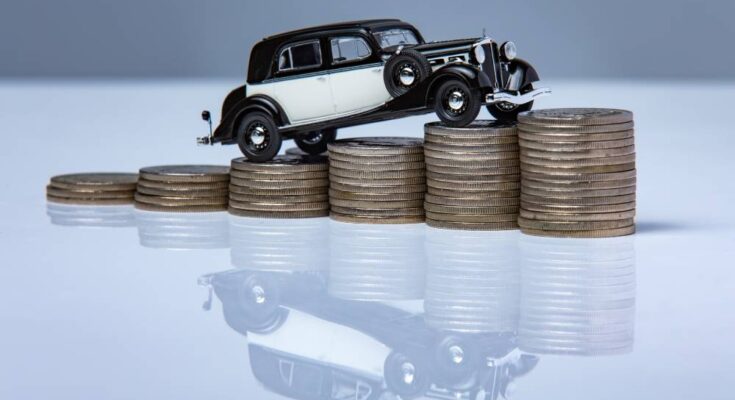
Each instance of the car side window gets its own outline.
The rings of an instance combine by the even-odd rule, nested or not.
[[[335,64],[343,63],[360,60],[368,57],[372,54],[370,48],[366,41],[361,37],[357,36],[347,36],[343,37],[332,38],[330,42],[332,55],[332,63]]]
[[[278,62],[278,72],[305,69],[320,66],[322,62],[320,45],[317,39],[312,41],[296,43],[288,46],[282,49],[279,55]]]

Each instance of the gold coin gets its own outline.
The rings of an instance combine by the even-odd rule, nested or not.
[[[546,141],[542,142],[525,140],[521,139],[519,142],[521,149],[531,149],[543,151],[568,152],[620,148],[623,147],[634,146],[635,139],[633,137],[626,139],[603,141],[561,142]]]
[[[569,168],[593,166],[599,166],[616,165],[635,162],[635,153],[631,153],[626,155],[601,157],[597,158],[588,158],[566,159],[561,157],[555,158],[551,156],[544,158],[533,157],[523,154],[520,155],[522,165],[526,164],[547,167],[556,167]]]
[[[417,154],[397,155],[344,155],[336,153],[329,154],[330,163],[336,161],[345,163],[365,165],[382,164],[407,163],[418,162],[424,162],[424,157],[423,152]]]
[[[635,154],[635,146],[626,146],[628,147],[623,147],[608,149],[585,150],[570,152],[572,151],[548,151],[542,150],[522,149],[520,153],[521,158],[526,157],[537,159],[552,160],[575,160],[595,158],[613,158]]]
[[[328,144],[328,150],[330,155],[334,153],[345,154],[354,154],[358,155],[363,154],[386,155],[413,154],[422,153],[423,141],[421,138],[406,137],[365,137],[363,138],[354,138],[337,140]]]
[[[580,238],[594,238],[611,237],[631,235],[631,234],[635,233],[635,225],[631,225],[631,226],[613,229],[578,231],[560,231],[542,230],[526,228],[521,228],[521,232],[525,234],[537,236],[557,237]]]
[[[228,196],[229,192],[227,188],[223,189],[205,190],[188,190],[176,189],[172,190],[168,189],[161,189],[151,188],[144,186],[139,186],[137,190],[140,193],[148,195],[157,196],[187,197],[193,198],[212,197],[224,197]]]
[[[514,230],[519,228],[515,221],[490,223],[459,222],[457,222],[432,220],[427,218],[425,222],[427,226],[440,229],[465,230],[492,231],[495,230]]]
[[[541,109],[524,112],[517,117],[520,124],[536,124],[546,126],[563,125],[579,126],[617,124],[624,123],[633,121],[633,113],[626,110],[598,108],[559,108],[555,109]]]
[[[331,188],[329,190],[329,195],[330,199],[365,201],[399,201],[420,200],[424,200],[424,192],[414,193],[395,193],[391,194],[369,193],[357,193],[338,190]]]
[[[491,167],[487,168],[483,167],[466,168],[462,167],[457,167],[435,166],[427,163],[426,171],[440,174],[462,176],[473,176],[496,175],[516,175],[521,173],[520,167]]]
[[[59,175],[55,176],[50,179],[51,186],[59,189],[80,190],[86,190],[91,189],[100,191],[105,190],[117,191],[122,190],[134,190],[136,186],[138,178],[138,174],[132,173],[79,173]]]
[[[342,214],[333,211],[329,213],[330,218],[336,221],[350,223],[377,224],[403,224],[420,223],[424,222],[424,215],[408,216],[393,216],[385,217],[365,216],[361,216]]]
[[[237,171],[233,170],[231,173],[231,178],[249,179],[256,180],[287,180],[310,179],[314,179],[327,178],[329,173],[327,167],[322,171],[311,171],[288,173],[268,173],[247,171]]]
[[[369,187],[378,186],[416,185],[426,183],[426,177],[422,176],[416,177],[406,177],[398,179],[378,179],[356,178],[347,178],[330,174],[330,182],[359,186]]]
[[[328,186],[318,187],[290,188],[275,188],[271,189],[261,188],[255,188],[240,186],[232,184],[229,187],[229,193],[236,193],[246,195],[279,195],[286,196],[323,194],[327,192]]]
[[[242,202],[259,203],[286,203],[284,204],[302,203],[328,202],[329,197],[326,193],[322,194],[302,195],[269,195],[243,194],[234,192],[230,192],[229,196],[230,200]]]
[[[469,137],[488,137],[511,136],[516,134],[517,128],[515,123],[498,121],[499,120],[476,120],[465,126],[461,127],[454,127],[448,126],[440,122],[432,122],[424,125],[424,131],[426,134],[446,136],[454,138]]]
[[[330,187],[336,190],[354,193],[384,194],[407,193],[422,193],[426,192],[426,184],[418,185],[409,185],[387,186],[373,186],[371,187],[343,184],[336,182],[332,182]]]
[[[140,169],[140,177],[149,180],[167,182],[210,182],[225,181],[229,180],[229,167],[225,166],[207,165],[168,165],[166,166],[161,166],[145,167]]]
[[[424,197],[427,204],[428,203],[439,205],[461,207],[487,207],[510,206],[517,206],[521,203],[519,197],[501,197],[478,199],[468,198],[460,198],[439,196],[428,194]]]
[[[164,205],[160,205],[136,202],[134,206],[136,209],[155,212],[177,212],[181,213],[188,212],[218,212],[227,210],[227,204],[209,205],[190,206],[180,205],[170,206]]]
[[[519,155],[518,151],[507,151],[492,153],[476,153],[458,152],[436,151],[425,149],[424,154],[425,160],[434,159],[463,160],[461,161],[489,161],[518,159]]]
[[[261,203],[243,202],[230,199],[229,206],[232,209],[254,211],[283,212],[281,211],[295,212],[325,210],[329,209],[329,202],[299,203]]]
[[[459,214],[439,213],[430,211],[426,211],[426,218],[436,221],[458,222],[473,223],[487,223],[510,222],[516,223],[518,213],[516,212],[500,214]]]
[[[521,165],[522,174],[524,175],[528,172],[533,173],[547,174],[552,176],[559,175],[592,174],[598,174],[630,171],[635,169],[635,162],[624,163],[620,164],[600,165],[578,166],[543,166],[522,162]]]
[[[226,204],[228,200],[227,196],[211,198],[189,198],[183,197],[161,196],[151,196],[140,193],[136,193],[134,198],[136,202],[165,206],[189,206],[212,205]]]
[[[535,212],[521,209],[519,215],[529,220],[548,221],[578,222],[589,221],[608,221],[635,218],[636,210],[616,212],[591,214],[571,213],[566,213],[556,212],[552,213],[546,212]]]
[[[78,190],[64,190],[55,188],[49,184],[46,188],[46,193],[51,196],[65,198],[73,198],[88,199],[92,200],[97,199],[130,199],[134,196],[135,190],[113,191],[108,190],[100,191]]]
[[[618,204],[598,205],[572,205],[550,204],[545,204],[543,205],[525,202],[522,199],[521,204],[521,209],[529,211],[555,213],[555,212],[566,213],[593,214],[620,212],[635,210],[636,204],[635,202],[622,203]]]
[[[491,146],[485,145],[476,146],[440,144],[426,143],[423,148],[432,152],[436,152],[454,154],[492,154],[500,152],[515,152],[519,151],[519,145],[516,143],[512,144],[496,145]]]
[[[382,171],[390,171],[409,170],[422,169],[426,166],[424,162],[401,162],[389,163],[371,164],[367,165],[333,160],[330,163],[331,168],[334,168],[350,170],[367,170],[375,172]]]
[[[138,182],[138,187],[144,187],[153,189],[170,190],[216,190],[227,189],[230,181],[210,182],[164,182],[152,181],[144,179],[140,179]]]
[[[325,217],[329,215],[329,210],[296,211],[259,211],[238,209],[230,207],[227,210],[230,214],[243,217],[260,218],[281,219],[310,218]]]
[[[518,221],[519,226],[523,228],[542,230],[571,231],[585,231],[624,228],[634,224],[634,219],[632,218],[606,221],[543,221],[527,219],[519,216]]]
[[[360,200],[344,200],[335,198],[331,198],[329,202],[332,206],[344,207],[348,208],[383,209],[415,208],[423,206],[423,200],[421,199],[400,201],[382,201]]]
[[[329,179],[324,178],[316,179],[305,179],[283,180],[257,180],[245,179],[233,177],[230,181],[232,185],[251,188],[254,189],[289,189],[304,188],[327,187],[329,186]]]
[[[515,190],[520,188],[520,182],[503,182],[478,185],[459,185],[455,184],[443,185],[446,187],[437,187],[432,183],[427,185],[427,193],[452,197],[463,196],[469,193],[478,193],[487,194],[499,191]]]
[[[392,216],[407,216],[424,215],[424,211],[423,207],[404,208],[394,209],[367,208],[365,207],[357,208],[359,207],[344,207],[333,205],[330,206],[331,211],[345,215],[368,216],[383,216],[387,217]]]
[[[476,175],[468,174],[464,175],[454,174],[447,174],[428,171],[425,179],[434,181],[432,180],[461,183],[462,182],[472,183],[481,182],[512,182],[520,180],[520,173],[503,175]]]
[[[339,177],[357,179],[398,179],[423,177],[425,176],[425,169],[404,170],[392,171],[372,171],[367,169],[363,170],[353,169],[345,169],[333,167],[329,169],[329,174]]]
[[[562,197],[558,195],[556,197],[542,196],[537,196],[526,194],[522,189],[520,198],[523,203],[531,203],[541,205],[602,205],[628,203],[636,200],[636,194],[619,195],[617,196],[591,197]]]
[[[518,213],[519,205],[495,206],[479,206],[475,207],[463,206],[451,206],[435,204],[426,202],[424,205],[425,210],[428,212],[458,215],[482,215],[501,214]]]
[[[527,186],[522,181],[522,193],[529,195],[543,197],[558,197],[562,198],[573,197],[601,197],[627,195],[636,193],[636,185],[626,187],[606,189],[583,189],[575,188],[570,190],[552,189],[540,189]]]
[[[311,172],[325,171],[328,167],[327,157],[311,156],[304,156],[287,154],[285,155],[278,155],[266,162],[253,162],[244,157],[234,159],[230,162],[232,170],[244,172],[256,172],[274,174],[285,174]]]
[[[520,166],[520,161],[518,157],[513,159],[495,160],[467,160],[457,159],[459,160],[426,157],[426,165],[430,165],[438,167],[445,167],[472,168],[493,168],[516,167]]]
[[[60,197],[46,194],[48,195],[46,197],[49,202],[72,205],[88,205],[92,206],[97,205],[125,205],[134,203],[132,197],[125,198],[105,199],[88,199],[78,198]]]
[[[502,186],[506,184],[519,184],[519,180],[516,175],[516,178],[508,178],[504,180],[490,181],[466,182],[454,182],[431,179],[427,179],[427,187],[442,189],[449,189],[459,191],[470,191],[485,190],[489,191],[494,190],[504,190],[504,188],[513,186]]]

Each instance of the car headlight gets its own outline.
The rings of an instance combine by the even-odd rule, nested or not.
[[[508,41],[503,44],[501,48],[503,55],[507,60],[511,60],[515,59],[517,55],[517,51],[516,46],[512,41]]]
[[[485,60],[485,52],[482,46],[480,45],[474,47],[474,55],[478,63],[482,64]]]

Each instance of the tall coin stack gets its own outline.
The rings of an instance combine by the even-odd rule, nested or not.
[[[425,203],[427,225],[438,228],[472,230],[489,230],[516,229],[519,205],[520,174],[517,131],[515,125],[493,121],[476,121],[463,128],[451,128],[437,122],[426,124],[424,152],[426,162],[428,191]]]
[[[344,222],[386,224],[419,223],[424,221],[424,213],[423,204],[426,187],[423,141],[419,138],[389,137],[340,139],[328,145],[330,165],[329,170],[330,184],[329,197],[332,219]]]
[[[249,161],[245,158],[232,159],[231,166],[230,196],[229,213],[239,216],[267,218],[306,218],[327,216],[329,212],[328,193],[328,163],[326,157],[307,157],[296,155],[280,155],[267,162],[259,163]]]
[[[225,166],[205,165],[169,165],[140,168],[140,175],[135,196],[135,207],[142,210],[168,212],[194,212],[223,211],[227,209],[228,196],[229,168]]]
[[[522,179],[520,216],[518,222],[523,232],[534,235],[564,237],[606,237],[626,235],[634,233],[636,181],[633,116],[630,111],[611,109],[571,108],[542,110],[523,113],[519,116],[519,127]]]

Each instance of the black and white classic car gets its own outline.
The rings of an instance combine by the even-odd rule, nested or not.
[[[203,144],[237,144],[248,159],[258,162],[268,161],[278,153],[283,139],[294,139],[299,148],[311,154],[326,152],[326,144],[335,139],[338,128],[426,113],[434,111],[440,120],[451,126],[464,126],[475,120],[483,104],[496,119],[514,121],[520,112],[530,110],[535,98],[550,93],[548,89],[532,87],[539,79],[537,72],[530,64],[516,57],[516,48],[513,42],[499,43],[487,37],[431,42],[426,42],[415,27],[396,18],[338,23],[297,30],[264,38],[252,48],[246,84],[233,90],[223,101],[220,125],[212,132],[210,112],[204,111],[201,117],[210,123],[210,135],[197,140]]]

